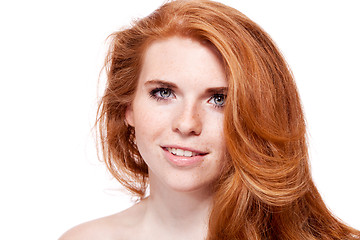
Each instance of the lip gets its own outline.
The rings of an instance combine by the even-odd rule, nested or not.
[[[166,148],[174,148],[181,149],[185,151],[185,150],[188,151],[195,152],[197,154],[205,155],[209,152],[206,152],[202,151],[187,147],[184,147],[176,145],[167,145],[165,146],[161,146],[162,148],[166,150]]]
[[[205,152],[204,152],[190,148],[176,146],[172,145],[173,146],[162,146],[163,151],[166,159],[173,165],[179,167],[191,167],[200,165],[204,160],[206,155],[209,153]],[[182,156],[178,156],[174,155],[167,150],[167,148],[176,148],[180,149],[194,152],[200,155],[198,155],[190,157]]]

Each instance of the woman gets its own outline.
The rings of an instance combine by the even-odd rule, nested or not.
[[[360,232],[345,225],[335,218],[326,207],[312,181],[309,170],[305,123],[300,101],[292,75],[279,51],[268,35],[258,26],[238,11],[215,1],[170,1],[144,19],[137,20],[131,28],[114,33],[106,64],[108,81],[99,109],[98,124],[103,155],[108,168],[115,178],[140,199],[138,204],[120,213],[80,225],[69,231],[60,239],[360,239]]]

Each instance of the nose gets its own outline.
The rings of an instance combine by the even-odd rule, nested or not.
[[[201,115],[202,115],[199,108],[196,104],[184,104],[177,109],[177,114],[175,114],[173,121],[173,131],[180,133],[182,135],[190,136],[191,135],[200,135],[202,130],[202,126]]]

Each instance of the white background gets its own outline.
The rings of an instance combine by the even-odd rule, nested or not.
[[[0,105],[0,239],[57,239],[64,231],[79,223],[123,210],[130,205],[130,198],[116,189],[121,187],[112,181],[103,164],[97,160],[92,129],[95,118],[97,101],[97,83],[105,52],[105,39],[112,32],[129,23],[132,18],[144,17],[159,6],[164,0],[140,1],[69,1],[17,0],[0,2]],[[308,122],[313,177],[325,201],[336,215],[354,227],[360,228],[360,208],[359,177],[360,157],[359,153],[360,117],[359,36],[360,10],[357,1],[294,1],[226,0],[222,2],[237,8],[263,27],[273,38],[283,52],[293,71],[299,88]]]

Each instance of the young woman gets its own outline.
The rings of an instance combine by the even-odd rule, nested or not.
[[[360,239],[360,232],[345,225],[335,218],[326,207],[313,183],[309,172],[305,122],[297,90],[288,66],[269,36],[258,26],[238,11],[222,4],[204,0],[170,1],[144,19],[137,20],[132,27],[113,34],[111,47],[106,62],[108,81],[99,109],[98,122],[100,141],[105,161],[109,170],[130,192],[139,197],[139,202],[123,212],[80,225],[65,233],[62,239],[249,239]]]

